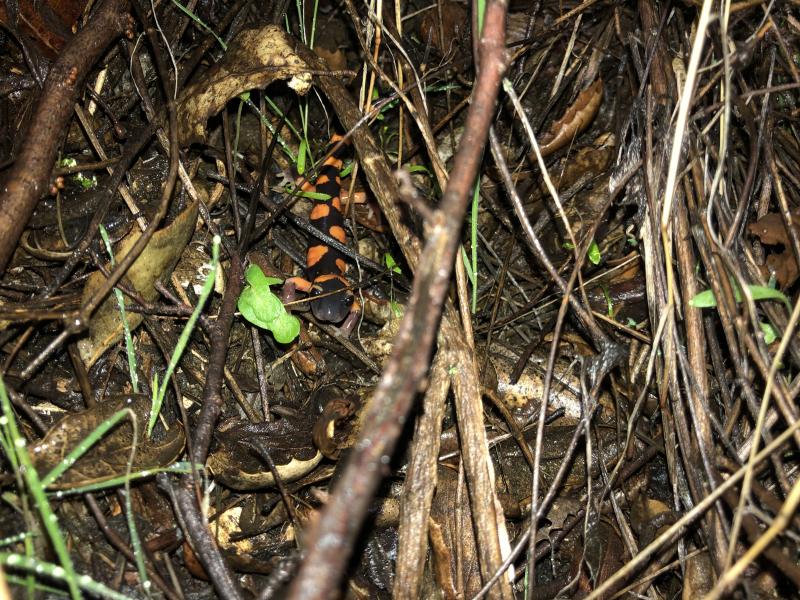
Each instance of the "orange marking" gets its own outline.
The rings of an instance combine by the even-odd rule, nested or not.
[[[343,164],[343,160],[335,157],[331,157],[324,162],[324,166],[328,167],[333,167],[337,172],[342,170]]]
[[[324,245],[316,245],[308,248],[307,255],[307,266],[311,267],[315,265],[326,255],[328,251],[328,247]]]
[[[342,273],[346,272],[347,266],[345,260],[341,258],[337,258],[335,262],[336,262],[337,267]]]
[[[305,279],[301,277],[292,277],[287,279],[285,283],[294,285],[295,289],[304,292],[309,292],[312,287],[312,283]]]
[[[346,187],[342,189],[341,196],[344,201],[348,202],[352,202],[356,204],[367,204],[367,196],[366,192],[357,190],[353,192],[352,200],[350,196],[349,191]]]
[[[333,226],[329,228],[328,234],[335,239],[343,244],[346,243],[346,234],[343,228],[339,226]]]
[[[316,203],[310,213],[310,218],[313,222],[313,220],[322,219],[330,215],[330,206],[326,203]]]
[[[338,196],[334,196],[331,200],[331,204],[336,211],[341,212],[342,209],[341,202]]]
[[[318,276],[314,281],[313,284],[318,284],[326,282],[335,279],[339,280],[347,286],[351,285],[350,284],[347,279],[338,274],[326,274]]]
[[[329,182],[330,180],[329,176],[325,174],[321,174],[318,178],[316,182],[316,186],[321,186]]]

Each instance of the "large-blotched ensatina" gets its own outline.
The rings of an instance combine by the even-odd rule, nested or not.
[[[287,280],[284,286],[284,296],[292,296],[295,289],[308,293],[313,315],[320,321],[332,323],[342,323],[341,330],[348,335],[358,320],[360,312],[360,303],[350,288],[350,283],[346,277],[347,263],[344,255],[339,251],[320,241],[311,239],[308,246],[305,278],[293,277]],[[326,197],[322,200],[316,199],[309,218],[312,225],[342,243],[347,243],[340,197],[341,187],[340,172],[343,165],[343,155],[347,147],[343,144],[321,165],[316,181],[303,183],[302,190],[306,192],[313,191]],[[330,144],[338,144],[344,138],[334,134]]]

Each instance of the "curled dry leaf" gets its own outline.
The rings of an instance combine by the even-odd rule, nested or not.
[[[55,467],[98,426],[117,412],[127,408],[132,410],[137,420],[137,435],[135,439],[131,418],[124,419],[93,446],[50,487],[54,489],[68,489],[101,482],[125,475],[127,471],[132,446],[135,440],[136,449],[131,468],[132,472],[169,466],[181,455],[185,442],[185,435],[181,426],[175,426],[160,440],[146,439],[146,430],[152,401],[143,394],[111,397],[89,409],[65,416],[50,429],[43,439],[31,447],[30,452],[33,463],[39,475],[43,477]]]
[[[542,138],[540,144],[542,156],[546,156],[552,154],[568,144],[577,136],[585,130],[595,117],[602,102],[604,90],[602,79],[597,79],[594,83],[580,93],[574,103],[570,106],[562,117],[553,123],[548,131]]]
[[[301,416],[283,416],[270,422],[252,423],[235,420],[230,420],[222,424],[216,436],[217,447],[208,457],[207,465],[215,480],[235,490],[254,490],[274,485],[275,479],[267,465],[257,454],[250,439],[262,439],[282,480],[289,482],[298,479],[313,470],[322,459],[322,455],[312,444],[308,435],[313,425],[311,419]]]
[[[260,28],[243,31],[234,38],[222,60],[214,65],[204,76],[185,88],[180,97],[178,107],[179,141],[182,146],[204,140],[206,121],[219,112],[229,100],[248,90],[265,87],[277,80],[287,80],[289,87],[301,95],[305,95],[311,87],[312,76],[307,65],[293,50],[295,43],[287,33],[277,26],[270,25]]]
[[[769,245],[782,245],[787,248],[790,244],[790,240],[789,235],[785,227],[781,214],[777,213],[768,213],[754,223],[750,223],[747,229],[750,234],[758,237],[762,244]],[[800,222],[800,214],[792,213],[792,225],[796,230]]]
[[[777,213],[768,213],[747,227],[748,233],[759,238],[762,244],[769,245],[780,245],[784,248],[782,252],[773,254],[767,257],[767,267],[770,273],[774,274],[779,285],[784,288],[792,285],[800,275],[800,270],[792,250],[790,237],[781,214]],[[800,211],[794,210],[791,214],[791,225],[796,231],[800,225]]]
[[[173,270],[193,232],[197,218],[198,209],[197,202],[189,206],[168,226],[156,232],[144,250],[128,271],[124,280],[147,301],[154,301],[158,295],[154,285],[158,279],[169,275]],[[81,357],[89,369],[105,351],[120,340],[123,334],[123,328],[117,301],[115,295],[110,295],[92,317],[89,328],[89,337],[79,341],[78,345]],[[126,236],[115,250],[115,257],[118,262],[128,253],[142,234],[137,228]],[[87,281],[81,298],[85,302],[105,281],[105,276],[100,272],[94,272]],[[128,326],[133,330],[142,322],[142,314],[127,313]]]

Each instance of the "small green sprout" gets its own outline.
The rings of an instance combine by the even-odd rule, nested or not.
[[[390,271],[397,274],[402,274],[401,270],[393,256],[388,252],[384,254],[384,261],[387,268]]]
[[[277,342],[284,344],[289,343],[299,336],[300,328],[299,319],[287,312],[279,297],[270,290],[270,286],[281,283],[280,279],[266,276],[257,265],[250,265],[245,275],[248,285],[242,292],[238,300],[238,308],[244,318],[258,327],[271,331]]]
[[[84,189],[91,189],[97,186],[97,178],[94,174],[87,176],[80,172],[78,172],[72,176],[72,181]],[[59,167],[70,169],[76,167],[78,163],[74,158],[67,157],[59,161]]]
[[[602,258],[601,252],[598,244],[593,240],[590,245],[587,251],[587,257],[590,262],[596,266],[601,262]],[[565,241],[562,245],[563,248],[567,250],[573,250],[575,247],[573,243],[569,241]]]
[[[402,305],[395,301],[391,301],[390,306],[393,314],[395,318],[399,318],[403,316],[403,309]]]
[[[611,296],[609,291],[608,286],[604,285],[601,287],[607,306],[607,316],[613,318],[614,314],[614,307],[613,300]]]
[[[594,239],[589,247],[587,254],[587,257],[592,264],[596,266],[601,262],[602,258],[601,252],[599,247]]]
[[[764,335],[764,340],[767,345],[769,345],[776,341],[779,337],[774,327],[770,324],[766,322],[760,322],[759,325],[761,330]]]

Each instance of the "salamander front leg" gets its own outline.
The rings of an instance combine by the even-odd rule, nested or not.
[[[292,277],[285,280],[281,292],[281,301],[285,304],[296,301],[297,299],[297,291],[308,293],[312,287],[312,283],[301,277]]]
[[[359,300],[355,299],[352,304],[351,309],[346,318],[339,329],[345,337],[349,337],[353,330],[360,320],[361,314],[361,306]]]

